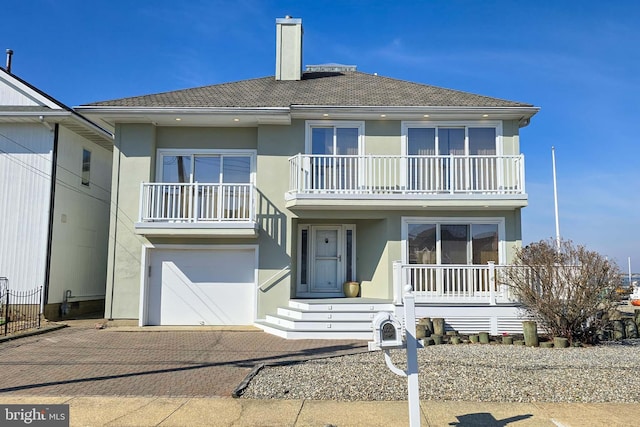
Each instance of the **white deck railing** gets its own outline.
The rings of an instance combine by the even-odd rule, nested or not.
[[[523,155],[485,156],[410,156],[346,155],[342,156],[324,155],[307,155],[299,154],[290,158],[290,193],[410,194],[454,194],[458,193],[499,194],[524,194],[524,159]]]
[[[255,193],[253,184],[184,183],[142,183],[141,188],[140,211],[140,222],[248,222],[255,221]]]
[[[497,283],[496,275],[507,266],[501,266],[490,263],[486,265],[440,265],[418,264],[403,264],[399,262],[394,262],[394,302],[402,301],[403,288],[409,284],[414,291],[417,303],[476,303],[493,305],[500,303],[517,301],[507,285]]]

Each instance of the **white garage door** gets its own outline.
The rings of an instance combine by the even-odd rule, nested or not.
[[[153,325],[249,325],[253,323],[255,308],[255,249],[226,249],[179,249],[155,249],[150,251],[150,273],[147,304],[147,323]]]

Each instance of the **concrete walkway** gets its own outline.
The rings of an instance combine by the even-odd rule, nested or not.
[[[320,427],[333,426],[339,427],[354,426],[408,426],[408,410],[406,401],[379,402],[348,402],[284,400],[255,400],[224,398],[109,397],[86,397],[14,396],[0,396],[1,404],[69,404],[71,426],[134,426],[138,427],[151,426],[209,426],[316,426]],[[589,427],[594,426],[629,426],[640,425],[633,419],[638,409],[638,404],[584,404],[441,402],[425,402],[421,402],[422,426],[498,427],[543,426]]]

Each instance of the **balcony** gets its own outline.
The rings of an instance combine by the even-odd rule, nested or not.
[[[136,234],[163,236],[226,237],[257,237],[257,228],[255,216],[255,189],[253,184],[188,183],[141,183],[139,221],[135,223]]]
[[[360,209],[443,207],[447,208],[460,207],[473,208],[484,207],[511,208],[527,206],[524,179],[524,157],[520,155],[412,156],[347,155],[341,156],[299,154],[290,158],[290,187],[286,196],[288,208],[315,209],[320,207],[333,208],[344,207],[347,200],[348,206]]]
[[[491,263],[484,265],[440,265],[418,264],[403,264],[396,261],[393,266],[394,270],[394,302],[401,304],[404,286],[410,285],[414,291],[416,298],[416,303],[429,304],[466,304],[495,305],[503,303],[512,304],[518,302],[509,286],[500,283],[496,279],[507,266],[502,266]]]

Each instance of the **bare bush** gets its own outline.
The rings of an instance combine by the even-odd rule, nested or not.
[[[531,244],[517,251],[512,267],[506,270],[501,282],[511,287],[522,303],[530,316],[545,330],[554,336],[565,337],[570,341],[593,342],[595,330],[601,327],[617,304],[619,297],[615,291],[621,282],[621,272],[616,263],[599,254],[567,240],[561,241],[558,249],[555,240],[550,239]]]

